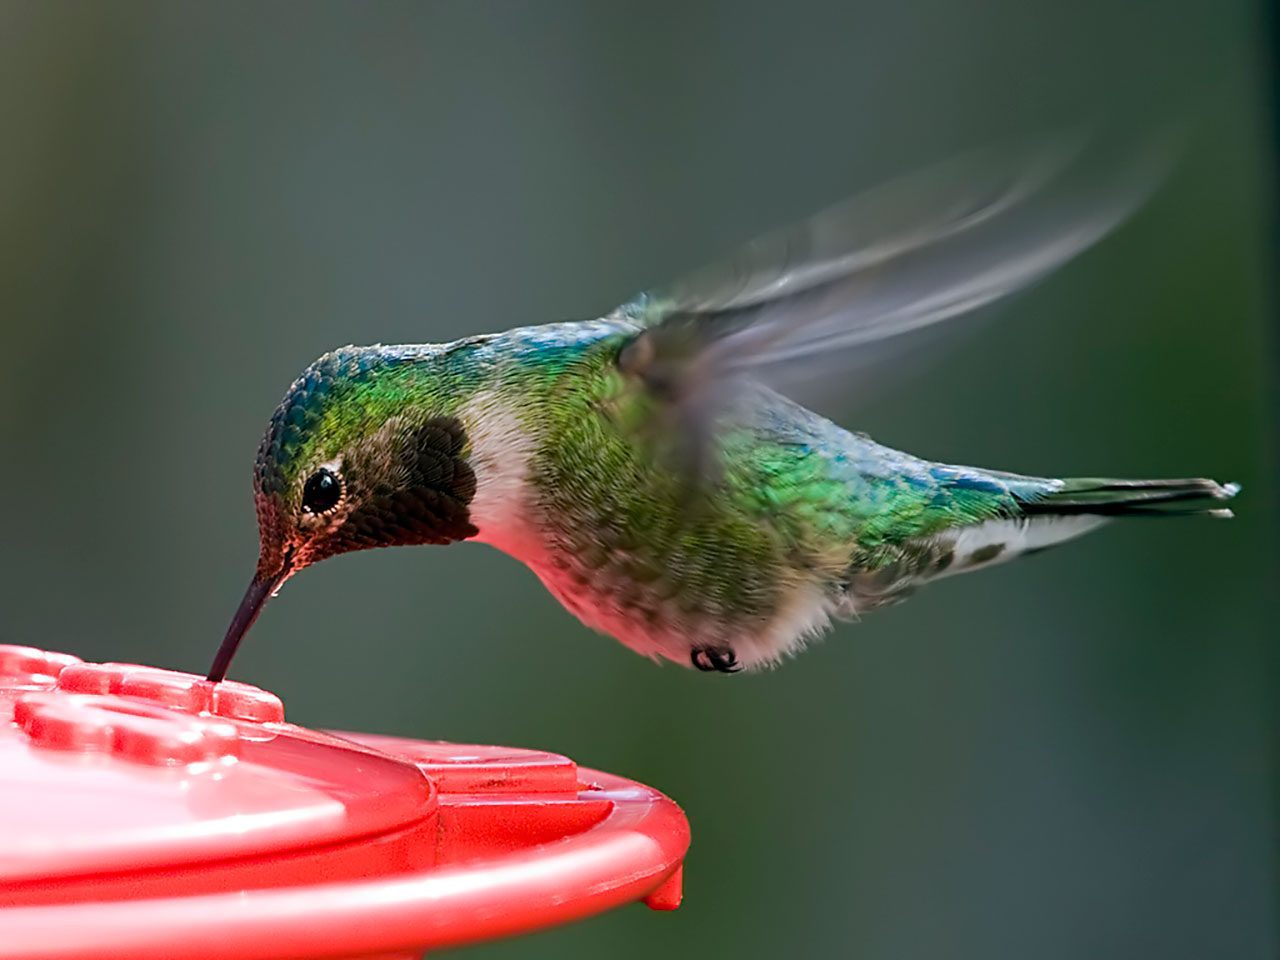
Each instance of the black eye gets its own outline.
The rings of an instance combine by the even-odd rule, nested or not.
[[[342,484],[340,479],[328,469],[320,469],[308,478],[304,487],[302,502],[303,509],[309,512],[319,514],[332,509],[342,497]]]

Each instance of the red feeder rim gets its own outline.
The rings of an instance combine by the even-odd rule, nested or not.
[[[276,960],[280,958],[415,957],[427,949],[475,942],[560,924],[639,899],[662,911],[678,907],[689,828],[681,809],[659,792],[624,778],[579,768],[564,756],[537,751],[308,730],[285,722],[282,701],[260,688],[137,665],[84,663],[68,655],[0,644],[0,958]]]

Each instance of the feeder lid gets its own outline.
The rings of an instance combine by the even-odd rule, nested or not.
[[[579,768],[565,757],[536,751],[312,731],[286,723],[280,699],[255,687],[136,665],[81,663],[75,656],[0,645],[0,929],[0,957],[341,957],[463,943],[545,926],[639,898],[668,910],[679,902],[680,864],[688,842],[687,822],[672,802],[646,786]]]
[[[13,719],[18,735],[0,737],[0,819],[6,838],[0,846],[0,885],[35,879],[162,867],[176,868],[199,862],[269,854],[324,843],[336,844],[413,825],[435,809],[431,783],[414,767],[335,738],[319,736],[283,724],[283,706],[277,698],[255,688],[233,683],[224,691],[197,677],[131,665],[66,663],[48,690],[0,698],[0,719]],[[34,678],[29,672],[22,686],[31,686]],[[30,666],[40,654],[26,654]]]

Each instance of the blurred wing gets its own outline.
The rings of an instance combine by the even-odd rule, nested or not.
[[[907,334],[972,312],[1030,284],[1100,239],[1138,206],[1158,181],[1170,150],[1154,147],[1128,153],[1123,163],[1102,164],[1078,137],[1010,149],[970,154],[855,197],[796,226],[752,241],[726,262],[704,269],[666,290],[643,295],[619,310],[645,327],[619,352],[619,368],[640,382],[663,411],[663,429],[675,429],[700,444],[711,434],[709,421],[724,411],[745,382],[776,377],[796,364],[811,372],[816,361],[862,366],[886,355],[883,346]]]

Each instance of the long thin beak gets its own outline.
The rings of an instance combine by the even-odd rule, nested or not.
[[[267,599],[273,594],[290,574],[290,565],[287,561],[279,573],[265,578],[258,576],[254,577],[233,617],[224,639],[219,647],[207,676],[208,681],[221,683],[243,637],[256,620]]]

